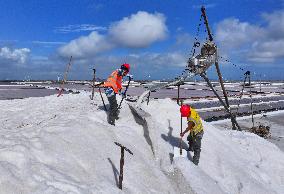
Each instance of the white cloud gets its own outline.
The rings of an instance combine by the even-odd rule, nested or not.
[[[113,45],[108,41],[104,35],[100,35],[98,32],[94,31],[87,36],[81,36],[80,38],[73,40],[69,43],[59,48],[59,54],[66,57],[71,55],[74,57],[82,58],[84,57],[93,56],[101,52],[111,49],[115,45]]]
[[[216,30],[216,39],[223,47],[230,48],[238,48],[249,42],[252,42],[257,39],[264,35],[264,32],[260,27],[252,25],[246,22],[241,22],[237,19],[233,18],[229,18],[222,21],[222,22],[218,23]]]
[[[181,54],[177,52],[172,52],[174,53],[158,54],[149,54],[149,56],[147,57],[149,61],[154,61],[151,63],[158,65],[160,67],[170,66],[174,67],[176,66],[181,67],[185,67],[186,65],[186,57]]]
[[[191,34],[185,33],[180,33],[178,34],[177,34],[175,38],[176,38],[175,46],[179,48],[179,49],[184,47],[187,51],[193,46],[194,38]]]
[[[7,47],[2,47],[4,48],[0,48],[0,60],[2,60],[6,62],[12,63],[23,64],[25,63],[29,55],[30,51],[30,49],[26,48],[15,49],[13,50]]]
[[[146,47],[154,42],[162,40],[166,38],[167,32],[167,27],[165,23],[165,19],[164,15],[159,13],[152,14],[142,11],[137,12],[139,13],[134,14],[129,17],[125,17],[120,21],[113,23],[110,27],[109,33],[113,40],[115,42],[119,45],[127,47],[135,48]]]
[[[269,13],[262,14],[263,24],[262,26],[255,25],[247,22],[242,22],[237,19],[233,18],[226,19],[217,24],[216,33],[216,39],[221,46],[221,50],[231,54],[235,52],[243,55],[238,56],[248,61],[252,62],[261,63],[269,63],[274,62],[277,60],[284,60],[284,10]]]
[[[268,32],[268,36],[271,38],[276,39],[280,39],[284,38],[284,10],[280,11],[277,11],[270,14],[265,13],[264,15],[263,13],[263,17],[268,24],[267,30]]]
[[[103,31],[107,30],[106,27],[98,26],[91,24],[80,24],[78,25],[69,25],[55,28],[54,32],[57,33],[69,33],[74,32],[91,31]]]
[[[273,62],[278,58],[284,58],[284,39],[280,40],[273,40],[262,42],[259,43],[259,42],[254,43],[252,52],[249,55],[248,53],[249,59],[249,61],[258,62]]]
[[[163,40],[167,34],[167,28],[165,24],[165,17],[161,14],[158,13],[154,14],[150,14],[146,12],[139,11],[138,13],[122,19],[121,21],[116,22],[111,25],[107,34],[101,34],[96,31],[94,31],[87,36],[82,36],[78,38],[73,40],[67,44],[59,48],[59,54],[66,57],[72,55],[72,56],[82,58],[87,57],[93,57],[99,53],[118,47],[135,48],[145,47],[157,41]]]

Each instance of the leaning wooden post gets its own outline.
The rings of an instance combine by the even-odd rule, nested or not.
[[[93,100],[94,96],[95,86],[95,82],[96,76],[95,78],[96,70],[94,67],[93,72],[93,77],[94,75],[93,80],[93,84],[92,93],[91,100]]]
[[[105,111],[107,111],[107,108],[105,104],[104,99],[101,92],[101,88],[99,86],[99,91],[101,99],[102,100]]]
[[[117,146],[121,147],[121,153],[120,164],[120,168],[119,183],[119,189],[123,190],[122,189],[123,174],[124,158],[124,150],[128,151],[132,156],[134,154],[127,148],[119,143],[115,142],[114,142]]]
[[[226,91],[224,86],[222,77],[218,62],[218,60],[216,57],[215,65],[216,69],[219,79],[220,84],[222,89],[226,104],[229,110],[231,111],[229,104],[229,103]],[[201,7],[202,17],[204,18],[204,22],[207,30],[208,36],[210,41],[213,41],[213,37],[211,33],[208,21],[206,14],[205,7],[203,6]],[[232,127],[234,131],[235,129],[236,131],[236,126],[237,124],[231,116]],[[216,49],[216,56],[218,56],[217,51]]]
[[[228,98],[226,90],[224,86],[222,75],[219,67],[218,59],[216,59],[215,65],[219,80],[222,90],[225,100],[227,106],[230,110],[231,112],[231,108],[230,107]],[[234,131],[235,129],[236,131],[236,124],[232,118],[231,116],[232,127]]]

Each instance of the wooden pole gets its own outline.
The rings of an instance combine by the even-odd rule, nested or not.
[[[96,70],[94,67],[93,72],[93,77],[94,75],[93,80],[93,84],[92,93],[91,100],[93,100],[94,96],[95,87],[95,83],[96,77],[95,78]]]
[[[215,65],[219,80],[222,90],[225,100],[226,104],[229,110],[230,109],[231,111],[228,99],[226,90],[225,89],[222,76],[219,66],[218,59],[216,59]],[[233,119],[232,120],[232,116],[231,118],[232,126],[233,130],[236,130],[236,125]],[[217,56],[217,53],[216,54]]]
[[[119,143],[115,142],[114,143],[121,148],[121,152],[120,165],[120,169],[119,182],[119,186],[118,184],[119,189],[123,190],[122,189],[123,175],[124,157],[124,150],[125,150],[131,154],[132,155],[134,154],[127,148]]]
[[[119,183],[119,187],[122,191],[123,174],[123,170],[124,162],[124,150],[122,146],[121,148],[121,153],[120,164],[120,168]]]
[[[103,97],[101,92],[101,88],[99,86],[99,91],[101,99],[102,100],[105,111],[107,111],[107,110]]]
[[[213,41],[213,39],[210,29],[208,21],[205,10],[205,8],[203,5],[201,8],[202,15],[204,19],[204,23],[205,23],[208,35],[210,41]]]
[[[253,107],[252,91],[251,90],[251,77],[249,73],[248,78],[249,76],[249,82],[250,86],[249,84],[250,88],[250,92],[251,106],[251,112],[252,120],[253,128],[254,126],[254,120]]]
[[[218,62],[218,61],[217,57],[216,60],[215,65],[219,79],[222,89],[223,93],[226,103],[228,109],[231,110],[230,109],[229,102],[227,96],[227,94],[224,86],[222,77]],[[204,18],[204,22],[207,30],[208,36],[210,41],[213,41],[213,39],[209,25],[208,20],[206,14],[205,7],[203,6],[201,7],[202,17]],[[233,121],[235,120],[231,117],[232,127],[235,131],[236,127],[237,124]],[[217,53],[217,49],[216,52],[216,56],[218,56]],[[231,114],[232,116],[231,111],[230,112],[230,116]]]
[[[178,90],[177,103],[179,106],[180,96],[180,85],[178,85]]]

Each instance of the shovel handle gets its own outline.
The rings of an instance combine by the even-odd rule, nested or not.
[[[180,155],[182,155],[182,136],[180,139],[179,145],[180,151]]]

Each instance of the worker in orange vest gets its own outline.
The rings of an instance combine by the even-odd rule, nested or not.
[[[130,65],[125,63],[126,64],[121,65],[121,67],[113,72],[112,73],[105,82],[104,81],[103,87],[105,87],[105,93],[108,99],[110,106],[110,108],[108,116],[108,123],[112,125],[115,125],[115,119],[118,119],[118,113],[119,115],[117,100],[116,101],[116,96],[117,94],[121,94],[122,84],[122,78],[128,74],[130,70]]]
[[[183,117],[187,117],[188,125],[185,131],[181,133],[180,134],[181,138],[188,132],[190,132],[187,138],[189,146],[188,151],[194,151],[193,162],[196,165],[198,165],[200,156],[201,148],[201,141],[204,133],[203,128],[202,122],[200,117],[194,108],[193,108],[188,105],[182,105],[180,109],[181,115]]]

